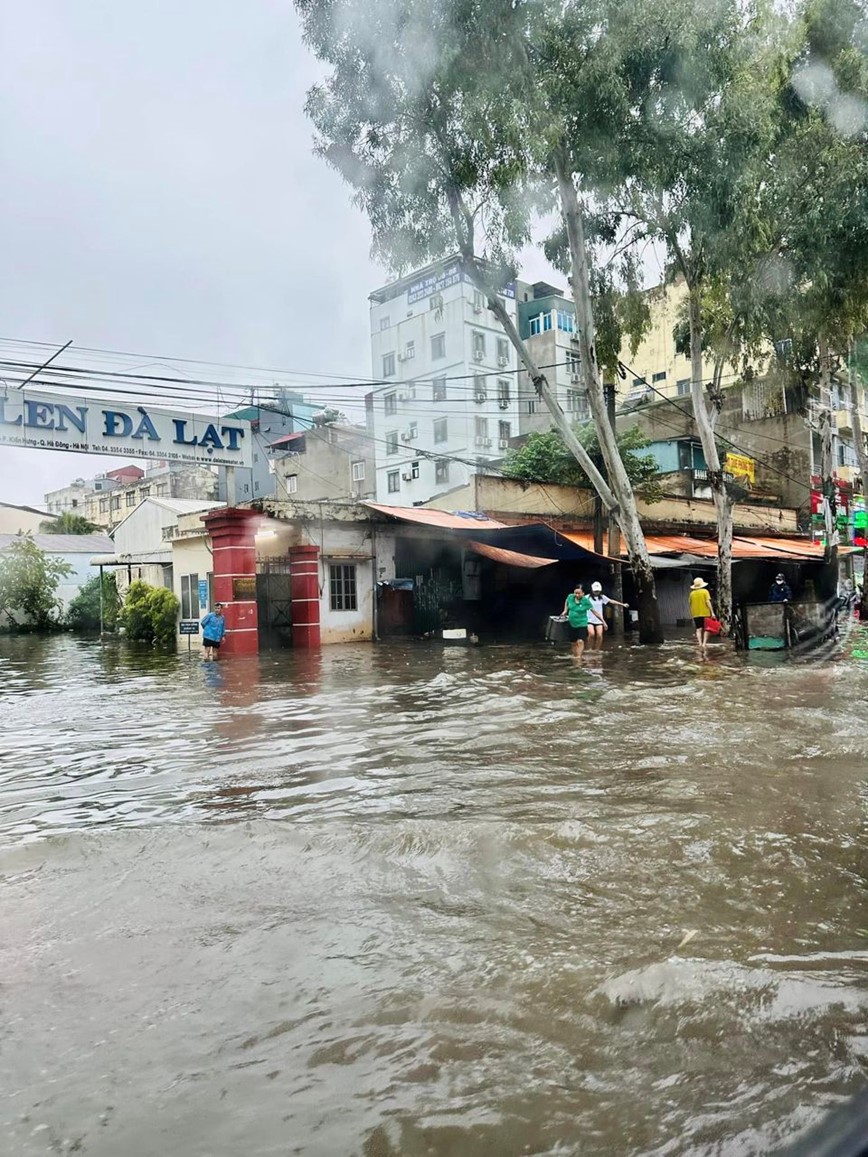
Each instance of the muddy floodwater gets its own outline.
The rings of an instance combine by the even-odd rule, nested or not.
[[[685,639],[653,652],[624,647],[578,668],[563,651],[540,646],[455,648],[413,643],[272,654],[211,664],[67,638],[0,640],[0,1154],[106,1157],[508,1157],[515,1155],[745,1155],[770,1152],[864,1084],[868,1053],[868,662],[844,656],[812,664],[712,656],[701,663]]]

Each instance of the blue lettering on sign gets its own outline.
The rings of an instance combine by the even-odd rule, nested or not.
[[[21,426],[39,429],[55,429],[61,432],[67,432],[68,428],[64,422],[68,422],[84,435],[86,431],[87,406],[78,406],[74,409],[62,403],[53,404],[34,400],[24,400],[24,413],[14,418],[8,418],[5,412],[6,398],[0,398],[0,424]]]
[[[104,436],[109,437],[128,437],[132,431],[132,419],[127,415],[118,411],[108,410],[104,410],[103,413],[105,424],[103,432]]]
[[[175,430],[174,444],[186,446],[199,446],[207,452],[212,453],[216,450],[240,451],[240,441],[244,436],[245,430],[240,427],[221,426],[219,433],[215,424],[209,424],[200,438],[195,435],[187,437],[187,420],[181,419],[173,419]]]
[[[198,440],[194,435],[192,439],[186,438],[186,429],[187,421],[180,419],[173,419],[173,423],[175,428],[175,434],[174,443],[181,445],[195,446],[198,445]]]
[[[142,416],[136,431],[132,435],[132,439],[142,439],[146,434],[149,439],[156,441],[160,441],[160,437],[146,411],[142,407],[138,407],[138,413]]]

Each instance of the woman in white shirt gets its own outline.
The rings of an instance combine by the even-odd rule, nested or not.
[[[588,650],[602,650],[603,636],[607,628],[603,609],[606,604],[626,608],[628,604],[611,599],[602,592],[602,586],[600,582],[592,582],[590,597],[592,606],[588,613]]]

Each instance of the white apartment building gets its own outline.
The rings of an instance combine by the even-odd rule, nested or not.
[[[398,505],[412,505],[465,485],[472,474],[505,456],[511,438],[552,424],[524,370],[519,374],[516,353],[484,298],[462,271],[460,259],[450,258],[415,272],[376,291],[370,298],[371,339],[373,376],[385,383],[366,396],[367,421],[374,447],[377,501]],[[583,418],[585,398],[577,388],[578,344],[574,337],[574,308],[556,289],[543,283],[532,286],[519,282],[505,284],[499,296],[545,371],[564,408]]]

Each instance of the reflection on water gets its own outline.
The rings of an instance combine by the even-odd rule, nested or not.
[[[479,1154],[749,1154],[767,1151],[860,1084],[868,1048],[868,863],[865,856],[868,664],[847,658],[811,665],[710,653],[705,662],[686,643],[606,652],[583,667],[549,647],[360,646],[219,662],[63,639],[0,640],[4,727],[0,763],[0,969],[5,1013],[0,1060],[0,1152],[138,1157],[297,1153],[310,1157],[470,1157]]]

